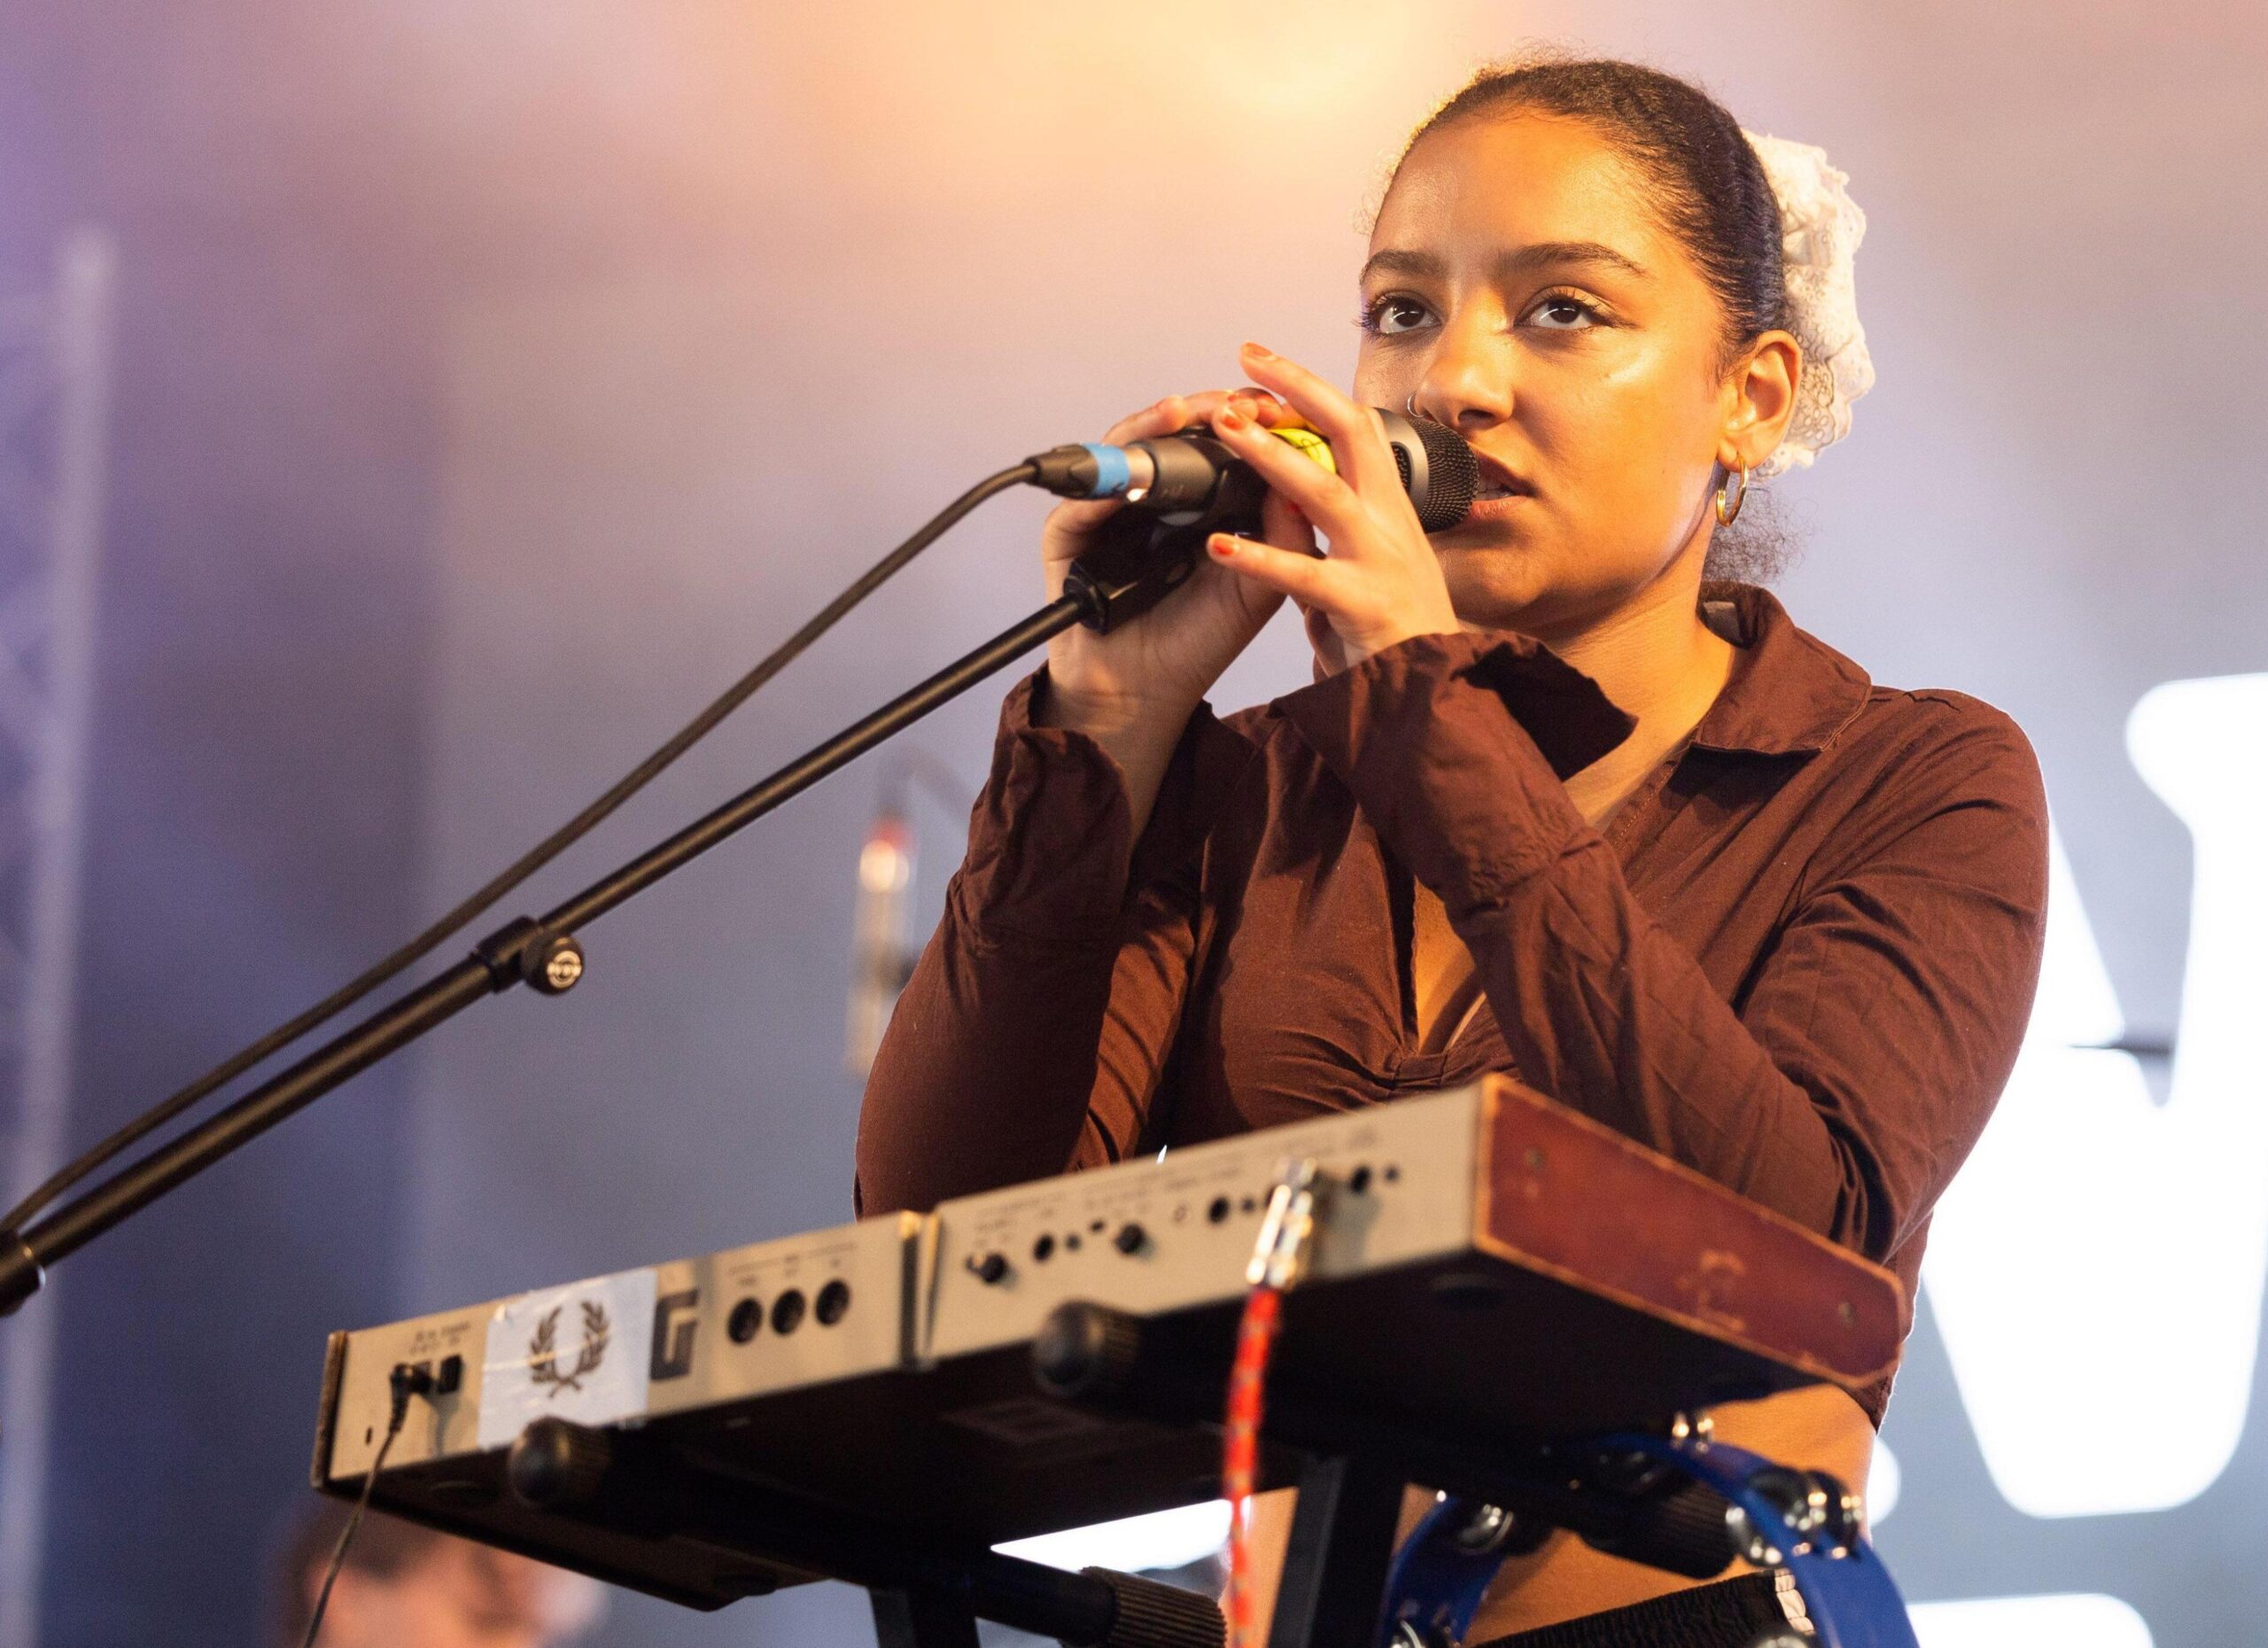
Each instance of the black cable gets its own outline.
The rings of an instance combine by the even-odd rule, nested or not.
[[[404,1426],[411,1396],[431,1393],[433,1375],[424,1368],[408,1364],[397,1364],[390,1372],[391,1410],[388,1429],[368,1471],[356,1504],[332,1551],[302,1639],[301,1648],[314,1648],[336,1579],[343,1568],[346,1555],[369,1509],[376,1482],[392,1445]],[[291,1582],[298,1584],[299,1576],[294,1574]]]
[[[643,762],[563,826],[432,925],[330,995],[229,1058],[95,1146],[43,1183],[0,1220],[0,1230],[17,1231],[57,1197],[156,1129],[348,1007],[428,954],[617,810],[895,573],[983,502],[1032,478],[1036,467],[1029,462],[994,475],[972,488],[867,571]]]

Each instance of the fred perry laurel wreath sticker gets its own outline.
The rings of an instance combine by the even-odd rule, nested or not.
[[[656,1274],[649,1268],[520,1295],[499,1304],[487,1327],[477,1441],[483,1449],[509,1445],[533,1420],[554,1416],[595,1426],[641,1413],[647,1404],[649,1372],[646,1342],[656,1304]]]

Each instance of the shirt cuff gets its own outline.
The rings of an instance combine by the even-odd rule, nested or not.
[[[1200,704],[1182,734],[1139,843],[1130,840],[1131,814],[1122,771],[1099,742],[1082,732],[1034,723],[1034,698],[1046,688],[1044,666],[1014,688],[1002,706],[988,783],[973,809],[967,852],[951,894],[957,914],[986,938],[1020,940],[1068,950],[1114,949],[1130,896],[1154,875],[1187,857],[1204,834],[1198,797],[1218,762],[1205,758],[1216,724],[1208,706]]]
[[[1382,841],[1453,913],[1500,902],[1512,889],[1554,860],[1585,825],[1560,782],[1625,742],[1635,724],[1592,681],[1530,637],[1505,632],[1481,631],[1414,637],[1278,701],[1278,708],[1353,796]]]

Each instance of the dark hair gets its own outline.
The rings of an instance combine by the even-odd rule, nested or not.
[[[1686,251],[1720,302],[1725,319],[1722,361],[1728,365],[1743,348],[1787,321],[1780,208],[1761,164],[1735,118],[1705,90],[1649,66],[1619,60],[1561,58],[1540,53],[1486,66],[1418,128],[1402,151],[1403,159],[1428,134],[1465,118],[1528,112],[1584,121],[1619,152],[1639,175],[1647,205]],[[1783,568],[1789,557],[1787,539],[1759,494],[1750,499],[1736,528],[1719,531],[1712,540],[1706,576],[1764,581]]]

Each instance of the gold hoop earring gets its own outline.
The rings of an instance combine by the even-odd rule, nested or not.
[[[1719,525],[1729,527],[1735,523],[1744,504],[1748,484],[1748,469],[1744,465],[1728,470],[1726,480],[1714,494],[1714,514]]]

